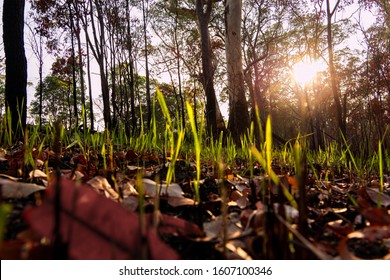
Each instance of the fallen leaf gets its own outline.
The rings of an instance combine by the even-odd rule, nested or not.
[[[154,197],[156,196],[156,188],[158,193],[162,195],[168,195],[168,197],[185,197],[182,195],[184,195],[183,191],[179,185],[175,183],[171,183],[168,187],[165,183],[162,183],[157,185],[156,182],[150,179],[144,178],[142,180],[145,192],[145,194]]]
[[[0,161],[8,161],[7,157],[6,159],[7,151],[5,149],[1,148],[0,149]]]
[[[195,201],[193,199],[182,197],[169,197],[168,200],[168,204],[173,207],[186,206],[191,206],[195,205]]]
[[[44,163],[45,162],[40,159],[36,159],[35,162],[36,167],[39,168],[43,167]]]
[[[136,211],[139,205],[139,201],[138,197],[134,196],[129,196],[127,197],[122,199],[121,203],[125,208],[130,210],[132,211]]]
[[[327,224],[328,227],[335,233],[339,236],[344,237],[346,236],[353,231],[353,226],[351,223],[347,223],[344,221],[340,219],[341,220],[332,221],[328,223]]]
[[[175,259],[179,257],[176,251],[163,242],[153,228],[146,222],[146,235],[143,241],[140,236],[139,216],[123,207],[119,204],[100,195],[90,188],[83,185],[79,186],[69,179],[61,178],[58,184],[54,179],[49,185],[45,200],[41,206],[25,211],[25,217],[33,230],[52,240],[60,237],[62,242],[67,244],[67,254],[69,259],[139,259],[143,246],[147,246],[150,257],[156,259]],[[55,185],[60,185],[59,220],[55,221],[57,207],[54,203],[56,192]],[[58,236],[53,235],[56,222],[60,222]],[[150,214],[145,221],[151,220]]]
[[[92,180],[87,181],[87,185],[88,183],[93,189],[99,193],[103,193],[105,196],[106,197],[111,199],[115,201],[119,199],[119,194],[116,192],[115,191],[108,182],[107,179],[100,176],[96,176],[91,179]]]
[[[158,216],[160,217],[159,222],[158,230],[159,228],[159,233],[163,235],[166,234],[170,234],[175,236],[190,237],[188,238],[200,237],[204,236],[204,234],[202,230],[195,224],[179,218],[174,217],[167,215],[162,214]]]
[[[38,191],[39,191],[47,189],[43,186],[41,186],[36,184],[19,182],[15,182],[10,180],[4,179],[0,179],[0,182],[2,193],[3,198],[19,198],[26,197]]]
[[[135,166],[127,166],[127,168],[130,172],[134,172],[143,169],[141,167]]]
[[[36,169],[32,171],[29,174],[29,178],[47,178],[47,174],[44,172],[38,169]]]
[[[209,222],[204,222],[203,224],[203,228],[207,237],[212,238],[222,237],[223,235],[224,227],[224,223],[227,223],[225,224],[226,230],[228,235],[232,235],[236,233],[237,231],[241,231],[242,229],[241,220],[240,222],[240,217],[236,212],[232,212],[225,218],[227,218],[224,222],[222,215],[217,217],[217,218]]]
[[[138,193],[134,186],[135,184],[135,182],[129,181],[125,181],[127,182],[123,182],[119,183],[119,187],[121,188],[122,192],[123,198],[126,198],[130,196],[137,196],[138,194]]]
[[[362,215],[369,221],[371,226],[377,226],[390,225],[390,215],[386,209],[376,208],[368,208],[362,210]]]
[[[375,203],[378,203],[379,199],[382,206],[387,207],[390,205],[390,197],[377,189],[370,188],[366,188],[366,191],[371,200]]]
[[[390,238],[390,226],[385,226],[383,227],[369,227],[362,230],[356,231],[351,233],[346,237],[339,241],[338,247],[338,251],[342,259],[352,259],[356,260],[367,259],[373,259],[390,260],[390,249],[386,246],[384,241]]]
[[[7,174],[0,174],[0,178],[8,179],[15,182],[19,181],[19,179],[15,177],[11,176]]]
[[[125,156],[126,160],[130,161],[131,162],[136,162],[139,158],[140,157],[134,150],[131,150],[127,151],[127,152]]]

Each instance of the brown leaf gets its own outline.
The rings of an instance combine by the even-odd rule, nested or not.
[[[168,200],[168,204],[173,207],[186,206],[191,206],[195,205],[195,201],[193,199],[182,197],[169,197]]]
[[[362,210],[362,215],[370,222],[371,226],[375,226],[390,225],[390,215],[386,209],[374,208],[368,208]]]
[[[149,195],[153,197],[156,196],[156,191],[162,195],[166,195],[166,194],[170,197],[184,197],[183,194],[184,194],[179,184],[173,183],[167,186],[165,183],[159,184],[157,186],[156,182],[150,179],[144,178],[142,180],[146,195]]]
[[[366,191],[371,200],[375,203],[378,203],[379,199],[382,206],[387,207],[390,205],[390,197],[377,189],[370,188],[366,188]]]
[[[222,216],[218,216],[215,220],[208,222],[203,223],[203,227],[207,237],[214,238],[218,237],[222,237],[224,228],[224,222],[226,223],[226,227],[227,233],[228,235],[232,235],[242,230],[242,227],[239,215],[235,212],[231,212],[227,217],[226,221],[224,221]]]
[[[375,259],[390,260],[390,251],[388,247],[384,244],[383,240],[390,238],[390,227],[387,226],[383,227],[372,227],[366,228],[362,230],[353,232],[349,234],[339,242],[338,247],[338,251],[340,255],[341,259],[352,259],[356,260],[367,259]]]
[[[96,176],[87,182],[96,192],[101,193],[103,193],[105,196],[106,197],[115,201],[117,201],[119,197],[119,195],[112,187],[108,182],[107,179],[100,176]]]
[[[4,179],[0,179],[0,184],[2,187],[2,194],[3,198],[19,198],[26,197],[38,191],[44,190],[47,189],[43,186],[38,185],[30,183],[16,182],[10,180]]]
[[[127,152],[125,156],[126,160],[130,161],[131,162],[136,162],[139,157],[139,156],[134,150],[131,150],[127,151]]]
[[[42,171],[38,169],[36,169],[32,171],[29,174],[29,178],[47,178],[47,174]]]
[[[335,233],[339,236],[345,237],[346,236],[353,231],[353,225],[349,223],[345,223],[344,221],[340,219],[341,220],[332,221],[327,224],[328,227]]]

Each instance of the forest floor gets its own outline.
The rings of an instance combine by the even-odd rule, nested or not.
[[[235,166],[223,167],[224,174],[220,174],[214,166],[206,161],[202,163],[202,172],[199,187],[199,201],[196,201],[194,182],[196,175],[195,163],[190,160],[177,160],[175,166],[175,174],[173,182],[167,186],[163,180],[166,176],[169,159],[153,154],[137,154],[134,150],[115,151],[104,160],[95,152],[89,149],[88,154],[75,146],[59,153],[48,150],[31,153],[37,169],[24,168],[25,152],[21,146],[0,152],[1,228],[6,230],[0,248],[1,259],[246,259],[390,259],[390,178],[386,177],[382,188],[378,177],[361,178],[349,171],[315,165],[315,169],[308,167],[300,180],[289,168],[274,161],[272,167],[279,179],[278,185],[272,182],[259,165],[255,164],[253,181],[249,179],[248,165],[237,157]]]

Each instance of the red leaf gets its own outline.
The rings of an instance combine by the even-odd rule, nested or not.
[[[141,257],[138,253],[142,251],[142,244],[140,236],[139,219],[138,214],[129,211],[118,204],[100,195],[86,186],[78,186],[72,181],[68,179],[62,178],[60,182],[60,228],[59,232],[61,241],[67,243],[68,247],[68,256],[72,259],[137,259]],[[26,218],[33,230],[51,239],[54,239],[53,233],[55,222],[55,207],[54,203],[56,183],[54,179],[48,187],[46,198],[41,206],[30,210],[26,214]],[[150,226],[147,230],[146,240],[149,251],[149,256],[156,259],[175,259],[179,258],[178,253],[160,239]]]
[[[362,211],[362,215],[370,222],[371,226],[375,226],[390,225],[390,216],[386,209],[376,208],[367,208],[369,209],[365,209]]]
[[[127,151],[127,152],[125,156],[126,160],[131,161],[129,162],[133,162],[136,161],[139,157],[140,156],[136,154],[134,150],[131,150]]]

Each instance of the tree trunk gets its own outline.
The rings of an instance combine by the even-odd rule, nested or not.
[[[14,139],[21,137],[21,132],[24,131],[26,125],[27,105],[27,93],[26,89],[27,83],[27,64],[24,46],[24,14],[25,0],[4,0],[3,5],[3,34],[4,50],[6,61],[5,101],[6,103],[6,107],[10,109],[12,120],[12,130],[14,134]]]
[[[145,73],[146,85],[145,83],[146,88],[146,92],[147,112],[147,128],[148,130],[151,123],[152,112],[151,105],[150,84],[148,58],[147,36],[147,13],[145,5],[145,0],[142,1],[143,21],[143,31],[144,41],[145,61]],[[148,5],[148,2],[146,2],[146,5]]]
[[[224,130],[224,125],[218,120],[223,120],[217,101],[216,95],[215,93],[213,77],[214,77],[214,71],[212,63],[212,51],[210,41],[210,37],[208,27],[209,22],[211,13],[212,5],[212,0],[207,0],[207,8],[204,12],[203,5],[203,0],[196,0],[196,12],[198,20],[199,28],[201,39],[202,67],[203,73],[203,81],[202,81],[205,92],[206,98],[206,116],[207,126],[211,134],[217,140],[218,132],[220,130]]]
[[[232,135],[232,137],[236,144],[240,144],[240,136],[244,134],[249,126],[250,121],[249,120],[248,106],[245,93],[242,59],[241,32],[241,20],[242,4],[241,0],[226,0],[225,5],[225,33],[226,55],[227,66],[228,84],[229,106],[229,115],[228,130]]]
[[[337,80],[336,71],[334,63],[333,38],[332,33],[332,18],[337,7],[340,1],[337,2],[332,12],[330,8],[330,1],[328,0],[326,1],[327,9],[327,30],[328,58],[329,62],[330,76],[332,92],[335,104],[338,127],[341,133],[346,137],[346,127],[345,118],[343,115],[343,109],[341,104],[341,100]]]
[[[177,68],[178,84],[178,88],[180,100],[180,106],[181,118],[183,129],[185,126],[185,118],[184,99],[182,90],[181,71],[181,65],[180,60],[181,58],[180,47],[177,34],[178,24],[179,17],[178,10],[176,10],[175,19],[175,25],[174,40],[176,51],[176,64]],[[176,4],[177,6],[177,1]]]
[[[118,123],[118,116],[117,116],[119,109],[118,110],[117,90],[116,69],[115,63],[116,63],[115,45],[114,34],[114,30],[109,30],[110,35],[109,42],[109,48],[111,49],[110,54],[110,63],[111,87],[111,93],[112,115],[112,120],[111,118],[113,128],[117,128],[116,127]],[[120,67],[120,64],[117,66]]]
[[[101,85],[103,104],[103,116],[105,124],[105,129],[111,130],[112,128],[111,116],[110,101],[110,97],[109,86],[107,76],[107,72],[105,62],[106,53],[105,52],[105,41],[106,43],[105,34],[105,27],[103,19],[103,13],[101,5],[98,1],[94,1],[96,6],[97,16],[98,21],[99,25],[99,35],[95,25],[94,18],[94,14],[92,0],[90,0],[90,11],[89,11],[91,22],[94,40],[96,48],[92,43],[87,34],[87,39],[88,43],[99,66]],[[85,30],[86,34],[89,30]]]
[[[76,70],[76,61],[75,48],[74,35],[75,31],[74,24],[74,17],[73,12],[70,1],[68,1],[69,17],[70,27],[71,45],[72,65],[72,84],[73,102],[73,106],[75,125],[75,129],[77,129],[78,125],[78,116],[77,97],[77,91]]]
[[[84,69],[83,57],[81,43],[81,39],[80,34],[81,30],[80,25],[80,16],[81,16],[78,10],[77,4],[75,5],[77,14],[76,23],[76,33],[75,31],[77,41],[78,53],[78,67],[80,79],[80,83],[81,101],[83,108],[85,111],[83,117],[84,130],[88,129],[87,128],[87,124],[86,103],[84,74],[83,67]]]
[[[129,20],[131,19],[130,14],[130,9],[129,0],[126,0],[126,8],[127,28],[127,32],[128,40],[127,38],[128,58],[129,60],[127,64],[127,68],[129,80],[130,100],[131,119],[132,129],[131,128],[133,135],[136,131],[137,127],[137,120],[135,110],[135,91],[134,70],[134,63],[132,55],[133,55],[133,47],[132,36],[130,26],[131,21]]]
[[[94,120],[93,105],[92,90],[91,75],[90,58],[89,45],[87,42],[86,46],[87,58],[86,56],[87,66],[87,73],[88,87],[90,106],[90,126],[92,132],[94,129]],[[86,31],[85,33],[86,37],[86,41],[88,41],[87,39],[88,35]],[[84,27],[85,30],[88,28]]]

